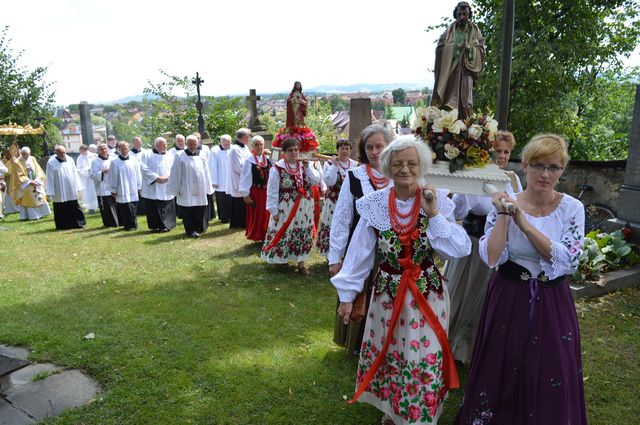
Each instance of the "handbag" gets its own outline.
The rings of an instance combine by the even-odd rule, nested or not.
[[[365,318],[366,310],[366,292],[363,287],[363,291],[358,294],[353,302],[352,308],[349,319],[355,322],[360,321]]]

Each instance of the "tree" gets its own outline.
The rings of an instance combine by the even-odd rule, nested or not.
[[[627,153],[618,150],[598,149],[600,145],[606,146],[610,134],[626,130],[619,126],[615,129],[610,127],[615,120],[605,123],[597,113],[614,108],[607,116],[624,115],[630,119],[632,99],[624,96],[624,104],[608,95],[608,90],[624,90],[626,82],[638,76],[637,71],[624,69],[622,58],[631,54],[640,41],[640,4],[632,0],[539,0],[534,2],[516,1],[516,10],[512,73],[510,87],[511,94],[509,126],[521,146],[538,132],[556,132],[564,135],[571,144],[573,159],[608,158],[619,158]],[[502,0],[477,0],[474,4],[473,19],[480,27],[487,43],[487,59],[486,68],[474,91],[475,111],[489,112],[494,110],[499,81],[500,49],[502,33]],[[626,118],[616,121],[622,125]]]
[[[330,106],[331,106],[332,113],[334,113],[338,111],[349,111],[350,109],[350,102],[347,100],[343,99],[339,96],[335,95],[329,97]]]
[[[383,111],[386,109],[386,105],[384,101],[381,99],[372,99],[372,103],[371,106],[372,110],[376,110]]]
[[[308,112],[304,123],[315,132],[319,145],[319,151],[324,153],[335,152],[335,147],[337,134],[330,117],[331,113],[331,107],[330,103],[327,99],[320,97],[314,97],[309,100]]]
[[[139,131],[145,138],[153,140],[160,135],[190,134],[197,131],[197,122],[198,114],[195,105],[197,99],[195,86],[191,82],[191,78],[187,76],[182,77],[170,75],[161,69],[161,74],[165,77],[163,81],[156,83],[149,81],[144,93],[154,98],[143,100],[141,107],[145,112],[142,122],[136,125]],[[247,111],[242,98],[222,97],[202,97],[203,105],[203,115],[205,119],[205,128],[213,138],[226,133],[234,134],[236,130],[246,124],[244,120]]]
[[[388,120],[394,119],[396,118],[392,107],[391,105],[387,105],[385,109],[385,119]]]
[[[404,105],[406,95],[405,91],[401,88],[399,88],[392,91],[393,100],[394,104],[399,105]]]
[[[0,32],[0,124],[15,123],[21,125],[37,126],[37,118],[41,119],[43,125],[52,138],[52,142],[58,141],[62,138],[55,134],[57,130],[53,124],[53,113],[54,93],[52,89],[52,84],[45,81],[47,67],[38,67],[33,70],[29,70],[19,65],[19,61],[22,56],[23,52],[14,53],[10,46],[11,41],[7,35],[9,27],[7,26]],[[30,146],[34,155],[38,156],[42,155],[42,136],[20,136],[19,144]],[[13,138],[8,136],[0,136],[0,148],[5,149],[13,142]]]

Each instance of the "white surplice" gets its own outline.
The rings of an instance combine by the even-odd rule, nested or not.
[[[114,157],[113,156],[109,156],[105,159],[99,156],[97,156],[91,164],[89,172],[89,177],[93,180],[95,191],[97,196],[111,196],[111,189],[109,177],[109,173],[111,163]]]
[[[156,179],[161,176],[169,177],[174,161],[174,156],[168,153],[161,154],[154,150],[146,150],[141,157],[141,163],[140,163],[143,182],[141,193],[142,198],[167,201],[175,197],[167,192],[168,182],[162,183],[157,183]]]
[[[46,168],[46,177],[45,192],[51,198],[53,203],[59,203],[78,200],[78,191],[82,190],[82,185],[80,181],[80,176],[73,160],[74,159],[67,155],[65,161],[60,162],[55,155],[48,160]]]
[[[200,155],[190,155],[186,152],[175,157],[173,165],[167,185],[167,194],[176,197],[178,205],[188,207],[207,205],[207,195],[213,192],[208,164],[206,158]]]
[[[98,208],[97,197],[95,189],[95,185],[93,181],[90,177],[90,171],[92,163],[97,157],[97,155],[91,152],[87,152],[86,156],[81,154],[77,157],[76,166],[80,175],[80,179],[83,187],[82,200],[85,208],[89,210],[97,210]]]
[[[233,197],[242,197],[242,195],[239,191],[240,176],[242,168],[245,162],[251,155],[251,151],[248,146],[243,145],[239,142],[235,142],[229,150],[228,154],[227,175],[226,180],[227,186],[225,192]]]
[[[133,155],[128,155],[127,159],[123,159],[119,156],[112,160],[110,167],[109,176],[110,188],[112,193],[116,193],[116,203],[122,203],[137,202],[139,199],[138,193],[141,189],[142,185],[142,178],[138,161]]]

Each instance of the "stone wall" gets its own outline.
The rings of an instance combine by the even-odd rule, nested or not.
[[[572,196],[577,197],[580,191],[575,188],[579,184],[586,184],[592,186],[595,190],[584,193],[583,198],[583,203],[597,203],[606,205],[615,212],[617,212],[618,206],[618,200],[620,185],[623,183],[626,163],[623,159],[622,161],[570,161],[570,162],[563,174],[563,179],[558,186],[559,191],[570,194]],[[519,176],[524,186],[527,186],[519,160],[511,161],[508,168],[516,172]]]

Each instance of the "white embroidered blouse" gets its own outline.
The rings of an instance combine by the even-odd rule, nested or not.
[[[349,234],[354,217],[353,204],[353,197],[351,193],[350,182],[348,176],[343,182],[337,202],[331,224],[330,233],[330,249],[327,257],[329,265],[332,265],[340,262],[344,256],[349,242]],[[366,171],[366,164],[363,164],[352,170],[355,177],[359,179],[362,187],[363,196],[375,191],[370,182],[369,177]],[[385,177],[382,173],[372,168],[373,175],[378,178]],[[393,181],[390,181],[389,187],[393,186]]]
[[[341,302],[352,302],[362,290],[365,280],[369,275],[374,265],[377,237],[374,229],[382,231],[391,229],[391,225],[389,217],[388,201],[390,186],[365,196],[356,202],[356,206],[361,218],[354,232],[341,269],[331,280],[338,293]],[[455,204],[447,197],[448,190],[437,189],[437,203],[439,214],[430,219],[427,229],[427,237],[432,248],[444,259],[460,258],[469,255],[471,250],[471,241],[462,226],[456,224],[453,213]],[[414,197],[405,200],[396,200],[396,204],[400,213],[407,214],[413,205]]]
[[[551,280],[566,274],[573,274],[577,269],[580,256],[583,250],[584,232],[584,208],[581,202],[568,195],[564,194],[559,206],[547,216],[537,217],[524,213],[527,220],[538,230],[551,240],[551,261],[547,261],[541,256],[527,237],[509,217],[507,242],[501,256],[495,264],[489,264],[488,257],[488,240],[497,219],[495,208],[489,213],[485,227],[485,235],[481,237],[479,245],[479,252],[482,259],[489,267],[495,267],[510,260],[526,268],[534,278],[542,272]]]

